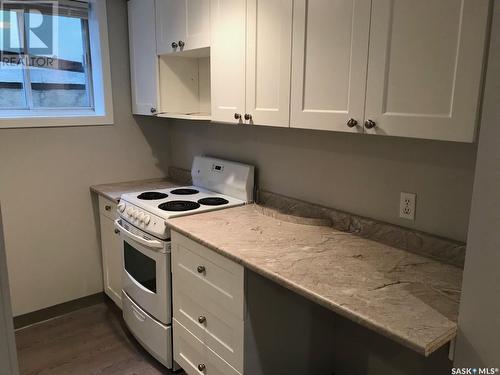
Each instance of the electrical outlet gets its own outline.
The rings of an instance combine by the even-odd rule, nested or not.
[[[401,218],[414,221],[415,219],[416,203],[416,194],[412,193],[401,192],[400,205],[400,218]]]

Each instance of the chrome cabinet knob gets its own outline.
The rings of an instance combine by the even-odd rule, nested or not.
[[[152,107],[150,110],[151,113],[153,114],[157,112],[156,108]]]
[[[198,322],[201,324],[205,323],[206,321],[206,317],[204,316],[199,316],[198,318]]]
[[[115,234],[119,234],[121,232],[117,229],[115,229],[114,232]]]
[[[197,268],[197,272],[201,274],[205,272],[206,270],[204,266],[198,266]]]
[[[178,48],[178,43],[176,42],[172,42],[171,47],[174,49]]]
[[[206,368],[205,364],[198,364],[198,366],[197,366],[199,371],[204,371]]]
[[[183,41],[179,41],[178,44],[179,47],[182,48],[185,46],[185,42]]]
[[[241,114],[237,113],[236,114],[235,112],[234,117],[236,120],[240,120],[242,118]]]
[[[248,121],[252,120],[252,115],[248,114],[244,114],[246,115],[244,117],[246,121]]]
[[[106,205],[105,208],[106,211],[110,211],[112,207],[108,205]]]
[[[358,125],[358,121],[354,119],[351,118],[347,123],[347,126],[350,128],[356,127]]]
[[[372,120],[367,120],[365,123],[365,127],[368,129],[372,129],[376,127],[376,122],[375,122]]]

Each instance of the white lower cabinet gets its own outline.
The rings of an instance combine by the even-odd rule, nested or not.
[[[240,375],[241,373],[235,369],[225,361],[198,338],[183,326],[174,318],[173,324],[174,340],[174,359],[184,370],[187,374],[192,375],[206,374],[207,375]]]
[[[118,307],[122,308],[122,261],[122,244],[119,233],[114,229],[114,221],[116,218],[116,203],[99,196],[100,223],[102,256],[103,269],[104,291],[115,303]]]
[[[175,232],[172,232],[172,259],[173,315],[174,319],[173,334],[174,359],[189,374],[242,374],[244,366],[244,271],[243,267],[205,247]]]

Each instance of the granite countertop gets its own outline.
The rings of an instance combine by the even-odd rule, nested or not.
[[[94,185],[90,187],[91,191],[117,203],[119,200],[122,194],[132,192],[176,187],[178,184],[167,178],[158,178],[156,179],[152,179],[106,184]]]
[[[405,346],[427,356],[449,342],[456,336],[459,300],[461,291],[462,269],[428,258],[322,225],[305,225],[269,215],[259,206],[253,204],[245,206],[172,219],[168,221],[171,228],[225,256],[299,294],[343,316],[396,341]]]

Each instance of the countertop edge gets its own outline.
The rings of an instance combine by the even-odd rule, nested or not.
[[[95,188],[93,187],[95,186],[91,186],[90,189],[91,192],[97,195],[105,198],[115,203],[119,203],[119,199],[116,198],[107,193],[106,193]]]
[[[111,191],[107,191],[111,186],[116,188],[115,192],[116,191],[121,193],[125,191],[131,192],[135,191],[139,191],[150,188],[151,189],[159,189],[163,187],[151,187],[151,185],[164,184],[168,184],[174,186],[180,186],[181,184],[174,179],[168,176],[166,177],[152,178],[148,179],[125,181],[113,183],[91,185],[89,188],[91,192],[99,196],[101,196],[115,203],[119,203],[120,198],[115,196]]]
[[[273,273],[233,255],[186,231],[172,223],[167,221],[167,225],[172,229],[194,241],[207,247],[217,253],[253,271],[262,276],[267,278],[315,303],[316,303],[352,321],[400,344],[416,352],[421,355],[428,357],[434,352],[453,340],[456,336],[458,325],[452,328],[446,333],[425,346],[421,346],[398,335],[379,325],[375,324],[361,315],[332,302],[317,294]]]

